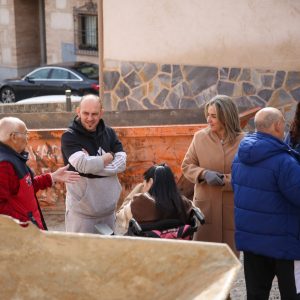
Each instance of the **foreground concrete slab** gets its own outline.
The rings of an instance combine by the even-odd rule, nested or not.
[[[32,223],[27,227],[22,227],[14,220],[5,216],[0,216],[0,239],[1,243],[0,252],[0,299],[145,299],[207,299],[226,299],[232,284],[240,268],[240,263],[226,244],[206,243],[187,241],[164,240],[122,237],[108,237],[86,234],[71,234],[55,232],[40,232]]]

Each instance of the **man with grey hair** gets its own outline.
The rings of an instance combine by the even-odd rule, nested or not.
[[[278,109],[269,107],[261,110],[255,115],[255,122],[256,132],[248,135],[242,140],[232,166],[232,181],[235,199],[235,220],[236,228],[235,237],[237,249],[244,252],[244,268],[248,300],[255,299],[268,299],[273,279],[277,276],[281,299],[300,299],[300,173],[299,154],[283,142],[285,122],[282,114]]]
[[[39,176],[33,176],[33,173],[26,163],[28,159],[28,154],[25,150],[28,140],[28,131],[24,122],[17,118],[11,117],[5,117],[0,120],[0,214],[8,215],[23,222],[31,221],[41,229],[47,229],[38,201],[35,194],[38,190],[50,187],[57,181],[72,183],[76,182],[79,178],[78,172],[67,171],[68,166],[60,168],[52,173],[43,174]]]
[[[65,164],[71,164],[71,170],[75,170],[79,172],[81,177],[77,185],[67,185],[66,204],[66,214],[65,219],[66,231],[70,232],[93,233],[97,233],[96,225],[110,227],[113,231],[115,222],[115,209],[122,189],[118,179],[117,174],[124,171],[126,167],[126,154],[123,149],[122,145],[113,129],[105,124],[102,118],[104,112],[102,103],[98,96],[89,94],[83,97],[77,110],[77,115],[67,130],[62,137],[62,151]]]

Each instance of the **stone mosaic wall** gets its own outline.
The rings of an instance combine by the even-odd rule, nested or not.
[[[273,106],[288,110],[295,105],[296,101],[300,101],[300,71],[267,70],[243,68],[224,68],[196,66],[160,64],[133,62],[105,61],[104,81],[105,87],[104,105],[107,110],[116,110],[120,111],[129,110],[168,109],[189,109],[198,108],[217,94],[224,94],[233,97],[240,109],[245,109],[257,106]]]

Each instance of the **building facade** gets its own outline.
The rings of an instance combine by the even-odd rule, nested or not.
[[[39,65],[68,61],[87,61],[99,64],[99,44],[98,37],[102,34],[104,46],[104,105],[106,110],[199,109],[216,94],[225,94],[234,98],[241,111],[256,106],[271,106],[280,107],[286,114],[287,119],[291,119],[295,105],[300,99],[300,60],[298,54],[300,50],[300,1],[272,0],[229,0],[225,5],[223,0],[158,0],[100,0],[58,0],[0,0],[0,79],[21,76]],[[98,16],[102,17],[102,8],[103,14],[104,31],[98,35]]]
[[[97,8],[97,1],[77,0],[0,0],[0,79],[22,76],[34,68],[41,65],[67,61],[87,61],[98,63]]]

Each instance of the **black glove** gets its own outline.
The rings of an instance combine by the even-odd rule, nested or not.
[[[204,174],[204,179],[208,185],[221,186],[223,186],[225,184],[223,180],[224,176],[224,175],[218,172],[214,171],[207,170]]]

